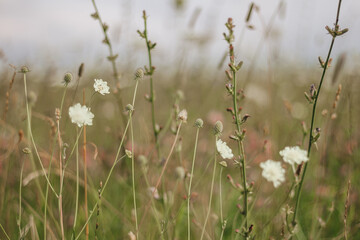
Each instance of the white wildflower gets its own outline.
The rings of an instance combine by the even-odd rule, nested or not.
[[[280,162],[274,161],[269,159],[270,160],[260,163],[260,167],[263,169],[262,174],[262,175],[267,181],[272,182],[273,182],[274,187],[277,188],[281,183],[285,181],[285,169],[283,169]]]
[[[187,120],[188,114],[186,110],[184,109],[180,111],[178,115],[178,119],[184,122],[188,121]]]
[[[107,82],[102,80],[103,79],[94,79],[95,83],[94,84],[94,89],[97,93],[98,92],[103,95],[111,93],[109,91],[109,89],[110,89],[108,85],[107,86]]]
[[[77,127],[82,127],[84,125],[92,125],[92,121],[94,117],[94,116],[93,112],[92,114],[89,108],[84,105],[85,106],[81,106],[80,103],[78,103],[69,108],[69,115],[71,119],[71,122],[76,124],[79,126]]]
[[[234,156],[232,152],[231,148],[228,147],[226,143],[227,142],[224,142],[220,139],[219,138],[216,142],[217,151],[219,152],[222,158],[227,159],[232,159]]]
[[[301,164],[302,162],[306,162],[309,160],[307,156],[307,151],[301,149],[297,146],[293,146],[295,147],[286,147],[278,153],[283,157],[283,160],[293,166],[296,164]]]

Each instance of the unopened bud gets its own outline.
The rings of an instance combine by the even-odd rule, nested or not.
[[[73,75],[69,72],[64,75],[64,80],[63,78],[65,85],[67,85],[72,81],[73,77]]]
[[[223,130],[223,125],[221,121],[217,121],[215,124],[214,129],[214,134],[218,136],[221,135],[221,134]]]
[[[195,122],[195,124],[194,125],[198,128],[202,128],[203,126],[203,120],[200,118],[198,118]]]

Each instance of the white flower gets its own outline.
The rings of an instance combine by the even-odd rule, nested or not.
[[[94,117],[94,114],[90,112],[90,109],[84,105],[85,106],[81,106],[80,103],[78,103],[69,108],[69,115],[71,119],[72,123],[74,123],[78,125],[78,127],[82,127],[84,125],[92,125],[92,121]]]
[[[293,166],[295,165],[293,164],[301,164],[302,162],[306,162],[309,160],[307,156],[307,151],[301,149],[297,146],[293,146],[295,147],[286,147],[278,153],[283,157],[283,160]]]
[[[188,114],[186,110],[184,109],[180,111],[178,115],[178,119],[184,122],[188,121],[187,120]]]
[[[107,82],[102,80],[103,79],[94,79],[95,83],[94,84],[94,89],[97,93],[98,92],[103,95],[111,93],[109,91],[109,89],[110,89],[108,85],[107,86]]]
[[[285,181],[285,169],[283,169],[280,162],[274,161],[269,159],[270,160],[260,163],[260,167],[263,169],[262,174],[262,175],[267,181],[272,182],[273,182],[274,187],[277,188],[281,183]]]
[[[228,147],[226,143],[227,142],[224,142],[220,139],[219,138],[216,142],[217,151],[219,152],[222,158],[227,159],[232,159],[234,156],[232,152],[231,148]]]

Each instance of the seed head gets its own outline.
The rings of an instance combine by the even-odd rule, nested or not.
[[[69,72],[67,72],[64,76],[64,81],[65,85],[67,85],[72,81],[73,77],[73,75]]]
[[[130,112],[134,111],[134,108],[131,104],[127,104],[125,108],[126,111]]]
[[[135,80],[139,80],[143,79],[144,76],[144,72],[142,68],[138,68],[135,73]]]
[[[84,63],[81,63],[81,64],[78,70],[78,77],[81,77],[83,73],[84,69]]]
[[[200,118],[198,118],[195,122],[195,124],[194,125],[198,128],[202,128],[203,126],[203,120]]]
[[[223,125],[221,121],[217,121],[215,124],[214,129],[214,134],[218,136],[221,135],[221,134],[223,130]]]
[[[29,68],[26,66],[22,66],[20,70],[20,73],[25,73],[30,72]]]

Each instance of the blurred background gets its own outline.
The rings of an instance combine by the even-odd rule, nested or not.
[[[288,1],[278,0],[254,1],[255,8],[249,21],[245,23],[251,0],[226,0],[221,2],[214,0],[167,0],[155,1],[103,0],[96,3],[104,22],[110,26],[108,31],[115,53],[119,54],[118,63],[123,71],[130,66],[143,66],[146,62],[145,45],[135,30],[143,30],[142,10],[147,10],[148,18],[149,38],[158,44],[153,54],[155,66],[160,67],[164,74],[185,65],[211,69],[217,67],[227,49],[222,33],[226,30],[224,25],[228,17],[232,17],[236,26],[235,32],[236,42],[235,47],[237,57],[245,62],[244,67],[252,65],[256,58],[256,68],[265,68],[270,64],[280,63],[294,67],[300,65],[304,67],[317,65],[317,57],[326,53],[330,39],[324,27],[328,25],[333,28],[338,0],[322,0]],[[65,1],[23,0],[14,1],[0,0],[0,54],[2,61],[2,67],[7,67],[7,62],[16,65],[31,64],[33,69],[42,69],[46,66],[58,69],[57,73],[61,76],[64,72],[74,69],[82,62],[89,66],[111,68],[106,59],[108,46],[101,44],[103,37],[98,22],[89,16],[95,11],[90,0]],[[358,66],[359,59],[360,21],[360,2],[356,0],[344,0],[340,20],[340,27],[346,27],[350,29],[345,38],[336,43],[334,55],[345,53],[347,58],[346,67]]]

